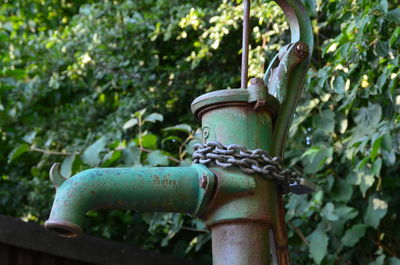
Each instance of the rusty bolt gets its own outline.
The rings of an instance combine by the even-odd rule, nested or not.
[[[208,181],[207,177],[206,176],[202,176],[200,179],[200,187],[204,189],[207,187]]]
[[[299,57],[303,58],[307,57],[309,53],[309,49],[308,45],[307,45],[304,43],[300,43],[296,44],[296,45],[295,49]]]
[[[252,78],[250,81],[251,85],[258,85],[263,86],[264,84],[263,79],[259,78]]]

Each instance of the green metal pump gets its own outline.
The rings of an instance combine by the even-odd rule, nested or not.
[[[285,13],[289,22],[291,31],[291,43],[283,47],[270,64],[263,79],[252,79],[247,89],[249,17],[250,1],[245,0],[242,71],[242,87],[238,89],[220,90],[205,94],[195,99],[192,104],[192,111],[197,118],[201,120],[203,143],[195,147],[194,164],[189,167],[127,168],[99,168],[86,170],[68,179],[64,178],[60,173],[60,164],[54,164],[50,171],[50,177],[56,188],[56,194],[49,219],[44,226],[66,237],[74,237],[82,233],[81,227],[87,211],[94,209],[130,209],[142,211],[175,212],[186,213],[203,219],[212,234],[213,265],[261,265],[274,264],[285,265],[289,264],[288,244],[285,228],[282,194],[288,192],[303,194],[313,191],[313,185],[306,180],[299,178],[292,172],[281,167],[281,160],[291,120],[302,90],[304,80],[310,61],[313,42],[311,23],[300,0],[275,0]]]

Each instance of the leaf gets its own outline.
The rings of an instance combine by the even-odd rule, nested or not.
[[[363,224],[356,224],[346,231],[342,239],[342,242],[344,246],[352,247],[357,243],[358,243],[360,239],[364,236],[366,231],[367,225]]]
[[[71,155],[71,156],[66,157],[63,162],[62,161],[60,172],[61,170],[61,175],[66,178],[69,178],[71,176],[72,168],[73,164],[75,160],[75,155]]]
[[[150,166],[165,166],[169,164],[168,157],[169,156],[164,155],[161,151],[157,150],[150,153],[147,158],[147,161]]]
[[[138,122],[137,118],[133,118],[129,120],[123,125],[123,130],[126,130],[133,127],[138,124]]]
[[[309,247],[309,253],[310,257],[314,259],[315,263],[320,264],[323,259],[327,253],[327,250],[329,238],[323,230],[322,228],[317,228],[308,238],[310,242]]]
[[[335,214],[339,217],[339,220],[346,221],[352,220],[353,219],[358,216],[358,212],[355,208],[349,207],[345,205],[338,205],[340,206],[336,206]]]
[[[364,197],[369,188],[374,184],[375,180],[374,174],[372,172],[369,168],[364,167],[358,171],[358,176],[360,180],[359,185],[360,185],[360,189]]]
[[[121,150],[115,150],[111,151],[104,156],[102,166],[104,167],[108,167],[121,157]]]
[[[144,148],[155,149],[157,146],[157,136],[153,134],[149,134],[142,136],[141,141]]]
[[[106,140],[107,140],[105,136],[104,136],[100,138],[86,149],[82,155],[82,159],[84,163],[88,164],[90,166],[95,167],[99,165],[101,161],[99,154],[103,151],[106,145]]]
[[[321,130],[325,132],[329,133],[333,132],[335,124],[335,115],[333,111],[328,110],[324,110],[317,115],[313,116],[313,125],[316,129]]]
[[[400,24],[400,8],[396,8],[396,9],[391,10],[388,12],[386,17],[387,19],[388,20],[395,23]]]
[[[336,179],[332,190],[333,200],[343,202],[347,202],[351,197],[353,193],[353,189],[352,185],[345,180],[341,179]]]
[[[372,166],[372,171],[374,175],[374,176],[378,177],[380,174],[380,173],[382,166],[382,160],[379,156],[379,158],[375,160]]]
[[[376,229],[377,229],[380,223],[380,221],[386,214],[388,210],[388,205],[385,201],[378,198],[371,197],[369,200],[368,206],[364,216],[364,220],[365,224],[369,225]]]
[[[190,133],[192,130],[191,126],[186,124],[178,124],[180,125],[176,125],[171,127],[164,128],[163,131],[181,131],[185,132]]]
[[[9,153],[8,158],[8,163],[10,163],[23,154],[29,151],[30,150],[30,146],[26,144],[21,144],[15,148]]]
[[[396,160],[396,156],[394,151],[383,151],[381,152],[382,154],[383,160],[387,166],[393,166],[395,164]]]
[[[368,108],[362,107],[357,114],[354,119],[358,126],[359,126],[364,130],[370,132],[377,127],[378,124],[381,119],[382,115],[382,109],[380,105],[372,103],[369,103]]]
[[[379,255],[381,256],[377,257],[375,261],[369,263],[369,265],[384,265],[385,257],[385,255]]]
[[[325,148],[327,147],[321,146],[316,146],[307,150],[302,156],[304,165],[305,165],[304,172],[304,173],[308,174],[312,174],[318,172],[324,165],[325,164],[330,164],[332,161],[333,151],[333,147]]]
[[[392,46],[398,39],[400,35],[400,27],[397,27],[394,31],[390,38],[389,43],[390,46]],[[399,9],[398,13],[399,11],[399,20],[400,18],[400,8],[397,9]],[[384,72],[382,75],[383,75],[386,73]],[[386,76],[387,75],[383,76],[386,77]]]
[[[146,112],[146,108],[143,109],[134,113],[134,116],[138,118],[143,116],[145,113]]]
[[[387,14],[388,10],[388,4],[387,0],[380,0],[378,5],[374,8],[378,11],[381,12],[385,15]]]
[[[141,152],[135,142],[130,142],[126,148],[127,149],[124,149],[122,154],[122,158],[124,161],[125,165],[130,166],[138,166],[142,165],[140,163]]]
[[[24,141],[29,144],[33,144],[32,143],[36,136],[37,132],[36,131],[32,131],[28,133],[23,137],[23,139]]]
[[[344,226],[346,222],[353,219],[358,216],[358,212],[355,208],[349,207],[345,205],[335,205],[335,213],[338,217],[337,221],[330,222],[330,225],[334,234],[342,237],[343,235]]]
[[[338,220],[338,216],[334,214],[335,209],[334,204],[330,202],[328,202],[325,206],[322,211],[322,215],[329,221],[336,221]]]
[[[391,265],[400,265],[400,260],[399,258],[391,257],[390,259],[389,257],[389,261],[388,264]]]
[[[163,115],[162,115],[158,113],[153,113],[149,115],[150,116],[145,117],[144,121],[155,123],[157,121],[161,121],[162,123],[163,119]]]
[[[375,160],[381,145],[382,139],[382,137],[380,137],[374,141],[372,145],[372,148],[370,156],[371,160],[373,161]]]
[[[334,81],[333,84],[333,89],[337,94],[341,95],[345,93],[345,81],[343,77],[341,76],[337,76]]]
[[[382,57],[386,57],[388,55],[389,49],[389,43],[385,41],[379,41],[376,43],[375,50],[377,55]]]

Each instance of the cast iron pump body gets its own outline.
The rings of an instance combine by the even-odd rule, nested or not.
[[[60,164],[54,164],[50,171],[50,177],[56,188],[56,194],[49,219],[45,222],[45,227],[67,237],[74,237],[82,233],[82,225],[87,211],[94,209],[131,209],[141,211],[175,212],[184,213],[201,218],[212,232],[213,265],[246,265],[289,264],[288,245],[285,228],[282,198],[282,192],[289,191],[299,193],[306,188],[312,189],[312,185],[291,185],[294,183],[279,183],[273,174],[260,174],[269,167],[260,168],[253,162],[247,165],[247,171],[240,166],[231,166],[219,160],[217,155],[216,160],[208,159],[195,159],[196,163],[188,167],[121,168],[98,168],[86,170],[68,179],[64,178],[60,173]],[[254,150],[249,156],[258,150],[265,150],[273,156],[282,157],[290,123],[302,89],[304,80],[310,61],[313,42],[311,23],[300,0],[275,0],[285,13],[289,22],[291,31],[291,43],[281,48],[267,69],[264,79],[252,79],[247,89],[248,28],[249,0],[245,0],[244,39],[242,74],[242,88],[216,91],[202,95],[194,100],[191,107],[194,114],[202,122],[202,135],[204,146],[198,148],[206,158],[213,157],[205,152],[226,146],[226,154],[232,146],[242,146]],[[252,169],[259,170],[248,173]],[[271,161],[272,165],[278,161]]]

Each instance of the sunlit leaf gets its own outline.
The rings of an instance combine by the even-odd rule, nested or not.
[[[163,121],[163,115],[162,115],[158,113],[153,113],[149,115],[144,118],[144,121],[152,122],[153,123],[157,121]]]
[[[368,207],[366,212],[364,216],[364,222],[369,225],[376,229],[378,227],[381,220],[386,214],[388,210],[388,206],[387,202],[378,198],[372,197],[369,200]]]

